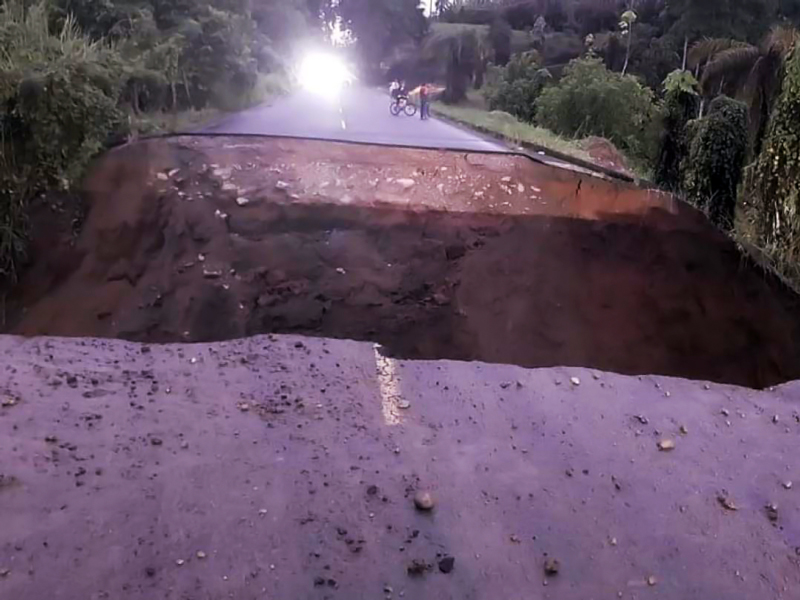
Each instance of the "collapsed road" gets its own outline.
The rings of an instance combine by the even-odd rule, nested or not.
[[[659,374],[762,387],[800,378],[800,303],[797,296],[747,259],[697,211],[667,195],[535,163],[522,156],[391,148],[279,139],[181,137],[126,146],[103,157],[87,181],[87,216],[77,241],[72,236],[72,220],[66,217],[60,231],[49,207],[42,210],[33,230],[48,233],[34,243],[34,263],[10,300],[6,332],[19,334],[103,337],[162,343],[223,340],[265,333],[289,333],[380,342],[393,357],[474,360],[534,367],[572,365],[630,374]]]
[[[448,599],[795,599],[800,585],[800,510],[797,499],[800,386],[800,353],[798,297],[747,259],[699,213],[666,195],[532,163],[524,157],[358,146],[307,141],[185,137],[126,146],[103,157],[87,180],[85,219],[77,232],[67,203],[39,205],[31,266],[7,305],[6,333],[0,342],[0,598],[19,599]]]

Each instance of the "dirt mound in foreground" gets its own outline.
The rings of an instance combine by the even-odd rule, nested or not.
[[[666,196],[535,164],[523,158],[295,141],[180,138],[125,147],[105,157],[88,180],[88,217],[70,261],[61,247],[40,256],[19,290],[12,333],[123,338],[148,342],[213,341],[275,331],[375,341],[400,357],[478,360],[533,366],[578,365],[631,374],[654,373],[759,386],[800,378],[800,308],[797,297],[742,259],[736,248],[694,211]]]

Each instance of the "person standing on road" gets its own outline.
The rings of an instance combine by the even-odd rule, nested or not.
[[[420,115],[422,120],[425,120],[429,118],[429,88],[427,83],[423,83],[420,89]]]

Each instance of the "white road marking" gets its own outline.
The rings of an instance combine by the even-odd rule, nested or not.
[[[381,410],[385,424],[391,426],[401,424],[402,420],[399,404],[401,397],[395,364],[393,359],[383,356],[380,351],[380,346],[376,344],[373,346],[375,358],[377,376],[380,390],[381,400]]]

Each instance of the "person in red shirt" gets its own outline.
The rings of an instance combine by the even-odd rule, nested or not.
[[[420,116],[422,120],[428,119],[430,115],[429,110],[429,95],[430,91],[427,83],[423,83],[420,89]]]

